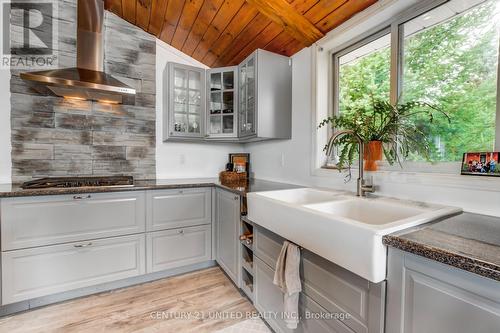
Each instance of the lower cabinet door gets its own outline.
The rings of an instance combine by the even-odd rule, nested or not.
[[[176,229],[164,231],[153,232],[147,234],[147,271],[148,273],[161,271],[183,266],[199,263],[211,260],[211,225],[204,225],[202,226]]]
[[[240,196],[227,191],[217,189],[217,222],[216,220],[217,261],[220,266],[239,288],[240,276],[241,272],[239,260],[241,256],[241,249],[239,237],[240,229]]]
[[[294,332],[293,330],[287,329],[283,317],[284,303],[283,294],[277,286],[273,284],[274,270],[272,269],[260,259],[255,257],[254,260],[254,296],[255,300],[254,305],[275,332]]]
[[[342,314],[331,313],[325,310],[309,297],[305,295],[301,295],[299,312],[301,317],[297,330],[293,331],[296,333],[355,333],[341,322],[345,316]]]
[[[2,305],[90,286],[140,275],[145,273],[145,235],[135,235],[80,242],[5,252],[2,253]]]
[[[353,333],[353,331],[343,324],[340,320],[344,314],[329,313],[305,294],[301,293],[299,304],[299,308],[300,320],[297,329],[293,330],[286,327],[285,320],[283,294],[279,288],[273,284],[274,270],[258,258],[254,258],[255,271],[255,306],[271,327],[278,333]]]
[[[382,331],[384,320],[385,282],[374,284],[319,256],[307,250],[303,250],[301,264],[302,268],[301,273],[303,293],[330,313],[346,313],[350,315],[342,322],[353,331],[359,333],[373,333]],[[254,230],[254,254],[270,267],[275,267],[284,239],[268,230],[257,226]]]
[[[500,333],[500,282],[429,259],[389,247],[386,331],[388,333],[467,333],[471,332],[492,333]]]

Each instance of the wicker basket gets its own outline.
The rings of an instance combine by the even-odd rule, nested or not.
[[[241,173],[226,171],[222,171],[219,175],[220,181],[223,183],[243,183],[247,181],[247,173]]]

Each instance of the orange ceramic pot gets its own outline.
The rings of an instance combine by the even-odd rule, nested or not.
[[[382,160],[383,155],[383,151],[382,142],[380,141],[370,141],[369,143],[365,145],[364,156],[365,163],[364,166],[364,170],[367,171],[377,171],[378,167],[377,162],[378,161]]]

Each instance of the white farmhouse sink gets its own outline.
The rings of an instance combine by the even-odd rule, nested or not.
[[[311,251],[351,271],[372,282],[378,283],[386,279],[386,247],[382,243],[382,237],[393,232],[436,220],[440,218],[462,212],[459,208],[412,202],[380,197],[368,198],[360,198],[340,192],[332,192],[307,188],[279,191],[247,193],[248,218],[254,222]]]
[[[285,202],[291,204],[303,204],[324,202],[328,201],[335,200],[341,192],[328,191],[316,189],[308,188],[300,188],[296,189],[282,190],[276,191],[260,192],[259,195],[272,199]]]

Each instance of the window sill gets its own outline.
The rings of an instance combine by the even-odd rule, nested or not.
[[[374,178],[374,183],[385,184],[401,184],[430,187],[441,187],[496,192],[500,192],[500,177],[479,176],[467,175],[458,175],[459,167],[455,169],[455,173],[443,172],[424,172],[420,171],[403,169],[395,170],[394,166],[387,168],[382,166],[380,170],[370,173]],[[318,177],[344,177],[345,173],[339,173],[338,168],[328,167],[321,167],[313,170],[312,175]],[[357,178],[357,167],[352,167],[353,179]]]

